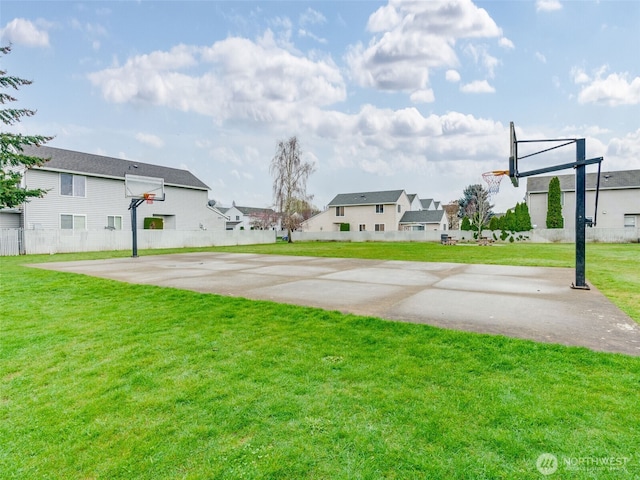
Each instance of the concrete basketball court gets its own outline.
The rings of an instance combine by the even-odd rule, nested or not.
[[[591,290],[574,290],[569,287],[574,279],[574,269],[350,259],[206,252],[31,265],[38,268],[83,274],[126,282],[178,288],[208,293],[316,307],[348,313],[432,325],[450,329],[502,335],[544,342],[588,347],[593,350],[640,356],[640,326],[591,285]]]

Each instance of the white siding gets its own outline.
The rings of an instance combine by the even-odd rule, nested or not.
[[[27,171],[25,177],[27,188],[42,188],[48,191],[44,197],[33,199],[25,205],[25,228],[60,229],[60,214],[85,215],[87,219],[86,226],[88,230],[102,230],[107,228],[107,216],[122,216],[122,230],[131,230],[131,222],[130,199],[125,197],[124,180],[86,176],[86,197],[75,197],[60,195],[60,173],[36,169]],[[165,224],[176,230],[224,229],[224,222],[207,206],[208,198],[208,191],[169,186],[165,186],[165,201],[151,204],[143,203],[137,209],[138,228],[142,229],[144,218],[156,215],[166,216]]]
[[[640,189],[607,189],[600,191],[597,218],[597,228],[624,228],[624,214],[640,214]],[[528,205],[532,222],[537,228],[546,228],[547,200],[547,192],[543,193],[530,193],[528,197]],[[562,214],[564,219],[564,228],[575,229],[575,192],[563,192]],[[587,191],[586,200],[586,217],[593,217],[595,212],[595,191]]]

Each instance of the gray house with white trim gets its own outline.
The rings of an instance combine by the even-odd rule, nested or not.
[[[600,177],[600,189],[598,202],[597,223],[596,228],[640,228],[640,170],[602,171]],[[549,182],[555,176],[533,176],[527,178],[527,189],[526,198],[533,226],[537,228],[546,228],[546,220]],[[564,228],[573,229],[575,225],[575,173],[566,175],[557,175],[560,182],[561,193],[562,213],[564,220]],[[587,173],[586,178],[586,216],[594,218],[596,189],[598,177],[597,173]]]
[[[164,229],[173,230],[225,229],[226,217],[208,205],[208,186],[188,171],[151,164],[45,146],[37,147],[25,147],[24,154],[49,159],[43,166],[27,169],[23,173],[23,185],[30,189],[45,189],[48,193],[41,198],[34,198],[17,209],[0,211],[0,224],[10,224],[28,229],[67,230],[96,230],[100,229],[131,230],[130,199],[125,197],[125,174],[164,178],[166,201],[149,204],[143,203],[138,208],[138,228],[142,229],[145,216],[163,218]]]

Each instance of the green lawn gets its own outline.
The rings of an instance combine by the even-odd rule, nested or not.
[[[472,334],[311,309],[157,287],[130,285],[108,280],[22,267],[25,262],[128,256],[128,252],[12,258],[0,257],[0,478],[49,479],[217,479],[542,478],[535,463],[540,453],[553,453],[560,462],[558,473],[548,478],[638,478],[640,474],[640,416],[638,412],[640,358],[492,336]],[[572,247],[564,245],[519,245],[481,248],[415,244],[279,244],[268,246],[239,247],[214,250],[440,261],[572,266]],[[637,260],[638,245],[588,245],[588,279],[639,321]],[[593,462],[612,458],[619,462],[613,471]]]

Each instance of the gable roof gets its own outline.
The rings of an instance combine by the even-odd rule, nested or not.
[[[420,223],[424,224],[429,223],[440,223],[445,213],[444,210],[422,210],[418,211],[406,211],[403,215],[399,223],[401,224],[412,223]]]
[[[347,206],[362,205],[385,204],[396,204],[404,190],[393,190],[391,191],[363,192],[355,193],[338,194],[327,206]]]
[[[111,157],[97,155],[45,146],[36,147],[32,146],[25,146],[23,154],[50,159],[41,167],[34,167],[43,170],[83,174],[93,176],[120,179],[124,179],[126,174],[132,174],[152,177],[163,178],[165,185],[184,187],[209,191],[209,187],[188,171],[184,170]]]
[[[434,203],[434,200],[430,198],[428,199],[421,199],[420,202],[423,209],[428,210],[431,206],[432,203]]]
[[[240,211],[243,215],[249,215],[270,214],[275,214],[275,211],[271,208],[263,208],[249,207],[235,206],[236,209]]]
[[[615,171],[601,172],[600,177],[600,190],[609,189],[640,188],[640,170],[624,170],[622,171]],[[548,192],[549,181],[555,176],[533,176],[527,178],[527,193],[544,193]],[[575,191],[575,174],[569,174],[565,175],[557,175],[560,182],[561,191]],[[597,182],[597,173],[587,173],[586,178],[586,188],[590,190],[595,190]]]

